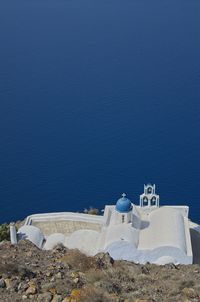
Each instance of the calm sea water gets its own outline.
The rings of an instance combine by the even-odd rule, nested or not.
[[[20,219],[31,213],[58,211],[81,211],[85,208],[92,206],[102,209],[105,204],[114,204],[122,192],[126,192],[132,201],[137,204],[145,182],[157,183],[157,190],[161,197],[161,204],[190,205],[190,218],[200,223],[200,0],[194,0],[100,0],[21,0],[17,1],[1,0],[0,21],[0,222]]]

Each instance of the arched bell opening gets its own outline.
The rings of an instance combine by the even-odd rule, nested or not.
[[[143,206],[148,206],[148,199],[149,198],[145,197],[143,199]]]
[[[153,189],[150,185],[147,189],[147,194],[152,194],[153,193]]]
[[[156,197],[154,195],[151,199],[151,206],[155,206],[156,204]]]

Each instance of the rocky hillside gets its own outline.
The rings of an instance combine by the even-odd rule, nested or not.
[[[124,261],[115,261],[107,254],[99,254],[94,257],[88,257],[76,250],[68,250],[60,246],[51,251],[43,251],[38,249],[28,241],[21,241],[17,246],[13,246],[8,242],[1,243],[0,248],[0,302],[14,301],[67,302],[128,302],[179,301],[190,302],[188,301],[200,302],[200,265],[182,266],[168,265],[161,267],[148,264],[144,266]]]

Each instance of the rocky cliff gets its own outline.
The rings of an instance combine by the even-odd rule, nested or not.
[[[144,266],[124,261],[115,261],[107,254],[99,254],[94,257],[88,257],[76,250],[68,250],[60,245],[51,251],[43,251],[38,249],[28,241],[21,241],[18,245],[14,246],[7,242],[0,243],[0,302],[14,301],[63,302],[127,302],[180,301],[191,301],[196,302],[200,301],[200,265],[183,266],[167,265],[162,267],[148,264]]]

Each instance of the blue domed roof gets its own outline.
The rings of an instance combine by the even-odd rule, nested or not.
[[[132,206],[131,202],[127,197],[126,199],[126,194],[122,194],[122,198],[119,199],[116,204],[116,210],[121,213],[126,213],[132,210]]]

